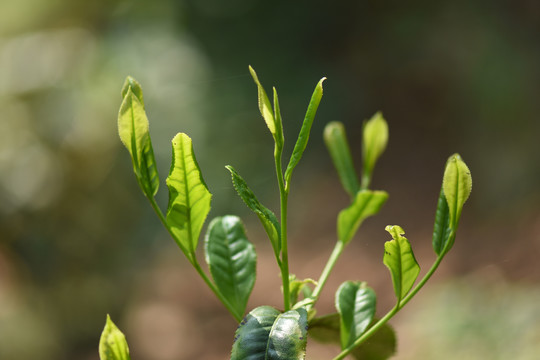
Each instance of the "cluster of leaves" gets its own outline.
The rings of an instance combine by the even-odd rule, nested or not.
[[[235,216],[217,217],[210,222],[204,238],[204,252],[211,279],[199,264],[196,252],[203,225],[210,210],[211,195],[203,179],[188,135],[179,132],[172,140],[172,164],[166,181],[169,191],[169,201],[165,215],[155,201],[159,183],[140,84],[128,76],[122,91],[123,100],[118,120],[120,138],[130,153],[137,181],[165,227],[203,280],[239,323],[231,352],[231,360],[254,359],[282,360],[304,359],[308,336],[317,341],[338,343],[342,350],[333,360],[343,359],[350,354],[357,359],[387,359],[395,350],[395,334],[387,323],[426,283],[453,245],[462,208],[473,186],[469,170],[458,154],[451,156],[446,164],[436,212],[432,246],[437,257],[429,271],[417,282],[420,269],[404,230],[398,225],[385,227],[392,239],[384,244],[383,262],[389,268],[396,298],[396,305],[381,318],[376,319],[376,293],[363,281],[347,281],[340,286],[335,295],[336,313],[317,317],[315,306],[336,262],[365,219],[378,213],[388,198],[388,193],[369,189],[375,164],[385,149],[388,139],[388,126],[381,113],[376,113],[363,127],[363,169],[360,181],[354,166],[343,124],[336,122],[329,123],[324,130],[324,139],[344,189],[350,195],[350,204],[338,214],[336,244],[318,280],[296,278],[288,269],[287,225],[287,204],[292,175],[306,148],[315,115],[323,94],[323,78],[316,85],[299,134],[285,171],[282,167],[282,155],[285,141],[277,92],[273,88],[273,103],[268,97],[254,70],[249,68],[257,87],[259,109],[274,140],[274,157],[280,197],[280,219],[259,201],[246,182],[233,167],[227,166],[238,195],[258,217],[270,240],[282,279],[283,311],[267,306],[257,307],[244,316],[248,300],[255,282],[257,256],[254,247],[248,240],[241,220]],[[125,338],[108,316],[100,345],[101,360],[129,360],[129,352]]]

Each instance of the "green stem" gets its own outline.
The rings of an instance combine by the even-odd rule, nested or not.
[[[281,161],[282,163],[282,147],[276,144],[274,155],[275,159],[276,171],[280,195],[281,234],[281,262],[280,267],[283,289],[284,311],[290,310],[289,270],[288,259],[287,223],[288,192],[288,184],[285,186]]]
[[[341,241],[337,241],[337,242],[323,270],[315,288],[312,294],[313,302],[306,306],[306,310],[310,311],[309,310],[314,307],[327,281],[329,276],[333,269],[339,257],[345,248],[345,244]]]
[[[160,220],[171,236],[178,245],[188,260],[210,289],[229,311],[236,321],[240,322],[242,319],[242,315],[234,313],[234,308],[220,292],[214,284],[208,277],[201,267],[197,260],[194,252],[188,252],[183,246],[179,240],[173,232],[168,224],[164,215],[153,197],[148,197],[152,207]]]

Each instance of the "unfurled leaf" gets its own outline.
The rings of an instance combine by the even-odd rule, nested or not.
[[[464,203],[468,198],[472,189],[472,177],[469,169],[458,154],[454,154],[448,159],[443,178],[443,190],[448,204],[451,227],[456,230]]]
[[[361,336],[371,323],[375,314],[376,302],[376,296],[374,291],[363,282],[359,282],[347,281],[341,285],[336,293],[335,304],[340,316],[340,329],[341,347],[344,349],[350,346]]]
[[[307,145],[312,125],[323,94],[323,89],[322,84],[326,78],[322,78],[316,86],[306,112],[305,118],[299,134],[285,173],[285,181],[290,183],[292,172],[299,162]]]
[[[99,355],[101,360],[130,360],[128,345],[124,335],[111,320],[109,315],[107,315],[105,327],[101,335],[99,346]]]
[[[256,276],[256,255],[254,247],[248,240],[241,219],[235,216],[225,216],[216,218],[210,223],[205,239],[205,255],[212,277],[220,292],[232,306],[234,312],[235,318],[242,318],[244,314],[249,297],[254,285]]]
[[[388,225],[385,230],[390,233],[393,239],[384,244],[385,252],[383,259],[384,264],[388,267],[391,273],[394,289],[398,302],[405,297],[412,287],[419,273],[420,268],[415,258],[408,239],[404,237],[405,232],[402,228],[396,225],[392,226]]]
[[[257,86],[258,92],[258,103],[260,112],[264,119],[268,128],[274,137],[275,137],[277,129],[276,127],[274,115],[272,110],[272,106],[264,89],[260,82],[256,73],[254,69],[249,65],[249,70],[253,79]]]
[[[388,194],[383,191],[360,190],[357,194],[352,204],[347,208],[341,211],[338,216],[338,239],[346,244],[350,241],[363,221],[368,217],[377,214],[388,198]]]
[[[139,184],[144,194],[149,198],[154,197],[158,190],[159,184],[159,179],[149,131],[149,123],[145,112],[141,87],[133,78],[128,77],[125,82],[122,92],[123,100],[119,111],[118,120],[118,128],[120,139],[131,155],[133,167]]]
[[[455,236],[455,231],[453,234],[450,224],[450,218],[448,205],[442,187],[440,193],[438,200],[436,209],[432,243],[435,253],[440,256],[451,249]]]
[[[389,325],[385,323],[379,330],[363,343],[354,349],[351,354],[354,359],[361,360],[385,360],[391,357],[396,352],[396,340],[395,333]],[[309,327],[308,334],[311,339],[324,344],[335,344],[340,345],[340,317],[338,313],[317,317],[309,321]],[[370,327],[379,320],[373,319]]]
[[[259,218],[265,230],[271,241],[276,257],[278,259],[281,245],[280,238],[280,226],[274,213],[262,205],[247,185],[243,178],[240,176],[232,166],[225,166],[231,173],[233,184],[238,194],[245,203]]]
[[[334,121],[327,124],[324,131],[324,140],[343,187],[350,196],[353,197],[358,193],[360,186],[353,162],[346,136],[345,129],[341,122]]]
[[[378,159],[385,150],[388,140],[388,126],[381,112],[377,112],[370,120],[365,123],[363,131],[363,162],[362,185],[363,190],[368,187],[375,165]]]
[[[237,329],[231,354],[231,360],[301,360],[305,359],[305,352],[307,341],[307,312],[303,308],[292,310],[282,313],[275,309],[269,306],[261,306],[251,311],[242,321]]]
[[[173,155],[171,169],[166,181],[169,191],[169,201],[166,219],[167,223],[171,228],[172,232],[180,247],[189,259],[193,259],[202,227],[205,220],[210,210],[211,195],[204,181],[194,153],[191,138],[183,133],[179,133],[173,138],[172,143]]]

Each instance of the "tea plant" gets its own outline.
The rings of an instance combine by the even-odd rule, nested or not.
[[[269,99],[254,70],[249,68],[257,87],[259,110],[274,140],[274,160],[280,199],[280,219],[260,202],[245,181],[233,167],[227,165],[236,193],[258,217],[270,241],[282,281],[283,311],[267,306],[260,306],[246,313],[247,302],[255,282],[256,254],[254,247],[248,240],[241,220],[235,216],[218,217],[210,221],[204,240],[204,253],[210,276],[203,269],[196,254],[203,225],[210,210],[211,195],[204,181],[194,153],[192,142],[188,135],[179,132],[172,140],[172,163],[166,182],[169,192],[168,208],[164,214],[154,199],[160,185],[140,83],[129,76],[122,90],[123,101],[119,111],[118,124],[120,139],[130,153],[137,181],[162,223],[201,278],[239,323],[233,342],[230,360],[257,359],[279,360],[304,359],[308,337],[321,342],[335,342],[341,346],[341,352],[333,358],[339,360],[351,355],[357,359],[386,359],[395,352],[395,335],[387,322],[411,300],[431,277],[444,257],[453,246],[462,208],[471,191],[472,181],[468,167],[457,154],[451,155],[446,164],[436,210],[432,244],[437,258],[421,280],[417,282],[420,269],[403,229],[397,225],[385,227],[392,239],[384,244],[383,262],[389,269],[396,298],[395,306],[381,318],[375,318],[376,294],[364,281],[346,281],[338,289],[335,296],[336,313],[318,316],[315,307],[329,276],[337,261],[365,219],[378,213],[388,198],[388,193],[369,189],[376,162],[384,151],[388,140],[388,126],[379,112],[365,123],[363,130],[363,171],[359,181],[354,167],[343,124],[336,122],[329,123],[324,130],[324,139],[344,189],[350,195],[350,204],[337,215],[337,242],[318,280],[298,279],[289,272],[287,225],[287,208],[293,173],[305,150],[316,113],[323,94],[323,77],[316,85],[292,153],[284,170],[283,163],[284,134],[277,91],[273,88],[273,104]],[[99,351],[102,360],[129,360],[129,350],[124,336],[107,315],[106,325],[101,338]]]

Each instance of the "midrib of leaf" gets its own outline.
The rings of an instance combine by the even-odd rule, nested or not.
[[[182,155],[181,159],[182,163],[182,166],[184,170],[182,175],[184,179],[184,189],[186,196],[186,204],[187,212],[186,216],[188,236],[189,242],[190,251],[194,258],[195,251],[193,241],[192,227],[191,220],[191,212],[192,210],[191,205],[189,188],[188,181],[188,176],[189,174],[187,170],[186,163],[185,150],[184,145],[185,145],[183,137],[181,137],[181,143]]]

